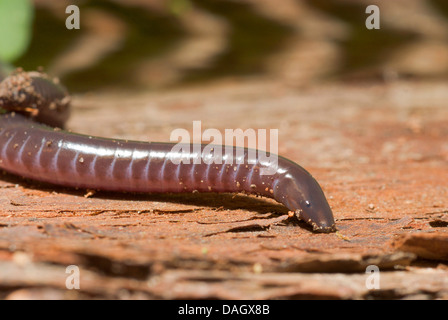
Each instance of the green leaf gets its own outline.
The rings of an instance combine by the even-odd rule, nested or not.
[[[31,37],[33,14],[33,7],[30,0],[0,0],[0,60],[8,62],[12,62],[25,52],[29,44]]]
[[[192,5],[192,3],[188,0],[170,0],[168,3],[169,10],[174,14],[177,15],[181,15],[190,9],[191,9]]]

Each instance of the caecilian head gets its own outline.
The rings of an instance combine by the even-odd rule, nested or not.
[[[321,188],[316,180],[312,176],[303,193],[303,198],[301,197],[299,201],[299,206],[298,217],[313,226],[313,230],[317,232],[331,232],[335,231],[335,223],[333,213],[325,196]]]
[[[336,231],[333,213],[325,196],[318,182],[307,172],[304,170],[295,175],[286,175],[281,183],[284,187],[281,197],[277,199],[286,205],[291,211],[295,212],[296,216],[313,227],[313,231],[318,232],[332,232]]]

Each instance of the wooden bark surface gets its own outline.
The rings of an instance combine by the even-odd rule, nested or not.
[[[120,298],[195,299],[199,298],[242,299],[305,298],[363,299],[368,298],[448,298],[447,240],[448,234],[448,139],[448,90],[445,82],[397,81],[370,85],[324,84],[299,87],[265,81],[257,82],[251,80],[217,83],[192,88],[167,90],[156,93],[106,93],[74,96],[74,111],[68,127],[76,132],[109,137],[168,142],[172,129],[183,128],[191,131],[193,120],[201,120],[203,129],[279,128],[279,153],[297,162],[309,170],[321,184],[334,211],[339,232],[330,234],[314,234],[303,224],[288,218],[286,209],[273,201],[244,195],[223,194],[139,195],[98,192],[91,195],[85,190],[73,190],[26,180],[4,173],[0,181],[0,298]],[[66,268],[69,264],[79,266],[81,273],[81,290],[66,290]],[[381,289],[367,289],[365,269],[369,265],[377,265],[381,271]]]

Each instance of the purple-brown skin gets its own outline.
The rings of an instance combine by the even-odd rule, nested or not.
[[[316,232],[332,232],[336,230],[332,211],[319,184],[304,168],[286,158],[278,157],[278,163],[268,163],[257,158],[249,162],[249,150],[236,147],[231,148],[235,157],[232,164],[226,164],[224,160],[219,163],[207,161],[210,153],[203,149],[208,145],[200,145],[198,152],[192,147],[186,158],[192,160],[186,163],[185,153],[172,151],[175,144],[116,140],[71,133],[51,126],[63,127],[69,111],[69,99],[66,90],[42,74],[18,72],[0,83],[0,108],[9,111],[0,116],[0,168],[12,173],[28,178],[64,186],[100,190],[157,193],[207,192],[222,192],[254,194],[272,198],[284,205],[298,217],[311,225]],[[274,173],[270,175],[261,175],[259,170],[269,165],[276,165]],[[223,145],[214,148],[223,148],[221,154],[226,155]]]

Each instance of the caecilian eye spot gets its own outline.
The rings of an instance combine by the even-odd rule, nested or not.
[[[309,207],[311,206],[311,204],[308,200],[306,201],[305,202],[306,206]]]

